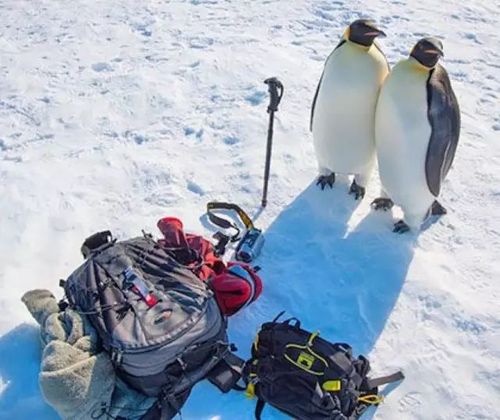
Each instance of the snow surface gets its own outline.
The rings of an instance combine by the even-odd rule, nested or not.
[[[500,261],[500,189],[499,100],[500,84],[499,0],[441,1],[426,0],[318,1],[130,1],[0,0],[0,238],[0,419],[51,419],[57,416],[42,400],[37,383],[40,348],[34,322],[19,299],[30,288],[48,288],[60,295],[57,279],[66,277],[82,260],[78,250],[85,236],[109,227],[120,239],[135,235],[143,228],[154,233],[156,220],[163,215],[180,216],[189,230],[209,235],[213,232],[202,215],[207,202],[212,199],[233,200],[258,216],[257,225],[266,229],[266,244],[259,260],[266,287],[260,300],[230,320],[230,337],[246,357],[258,326],[282,310],[301,319],[306,329],[319,329],[326,339],[350,342],[358,353],[369,354],[375,375],[403,368],[407,377],[377,410],[375,419],[500,419]],[[310,104],[326,57],[336,44],[346,24],[358,17],[374,17],[389,36],[381,42],[391,64],[406,56],[412,45],[423,35],[439,35],[444,41],[447,67],[461,105],[463,129],[455,164],[443,188],[442,201],[450,213],[418,235],[397,236],[391,233],[392,215],[371,213],[369,203],[378,194],[379,180],[374,173],[365,200],[358,204],[347,194],[348,180],[340,181],[332,191],[321,192],[313,185],[316,165],[308,124]],[[237,393],[222,395],[208,383],[197,385],[183,411],[183,419],[252,419],[254,403]],[[267,122],[267,92],[262,80],[276,74],[287,89],[277,116],[268,208],[259,213]],[[279,419],[285,416],[267,407],[264,418]]]

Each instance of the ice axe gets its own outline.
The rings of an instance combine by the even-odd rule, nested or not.
[[[276,77],[272,77],[265,80],[264,83],[268,85],[268,91],[270,95],[270,102],[267,111],[269,114],[269,120],[267,142],[266,160],[265,164],[264,183],[261,207],[266,207],[267,203],[267,198],[268,184],[270,172],[270,168],[272,148],[272,143],[274,119],[274,113],[278,111],[278,107],[284,92],[284,88],[281,82]]]

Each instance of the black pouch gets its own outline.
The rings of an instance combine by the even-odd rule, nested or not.
[[[105,231],[97,232],[85,239],[80,249],[82,254],[84,258],[87,258],[90,253],[106,244],[109,244],[113,242],[112,233],[108,230]]]
[[[245,362],[234,354],[229,352],[210,372],[207,378],[211,383],[217,387],[224,393],[226,393],[233,389],[241,390],[241,386],[236,385],[241,378]]]
[[[403,379],[401,372],[381,378],[371,379],[367,377],[370,367],[368,360],[362,356],[353,357],[352,349],[347,343],[331,343],[318,336],[319,332],[312,333],[301,328],[300,320],[293,318],[282,322],[275,321],[263,324],[252,346],[252,358],[247,362],[244,373],[244,378],[247,384],[247,395],[257,397],[256,418],[260,419],[264,405],[268,403],[283,412],[299,420],[351,420],[358,419],[370,405],[378,405],[383,399],[378,393],[378,386]]]

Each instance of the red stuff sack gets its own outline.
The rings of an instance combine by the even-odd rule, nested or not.
[[[258,298],[262,291],[262,281],[253,268],[247,264],[234,262],[229,262],[226,270],[220,274],[216,275],[211,281],[211,286],[214,291],[217,302],[222,312],[229,316],[234,314],[247,306]]]

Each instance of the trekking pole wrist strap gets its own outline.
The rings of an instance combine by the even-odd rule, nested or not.
[[[244,210],[236,204],[224,202],[208,202],[207,205],[207,215],[210,221],[217,226],[225,229],[232,228],[236,230],[237,234],[230,239],[235,242],[238,238],[240,230],[235,224],[226,219],[217,215],[212,211],[219,210],[232,210],[236,212],[239,218],[244,225],[248,229],[253,229],[254,227],[252,220]]]

